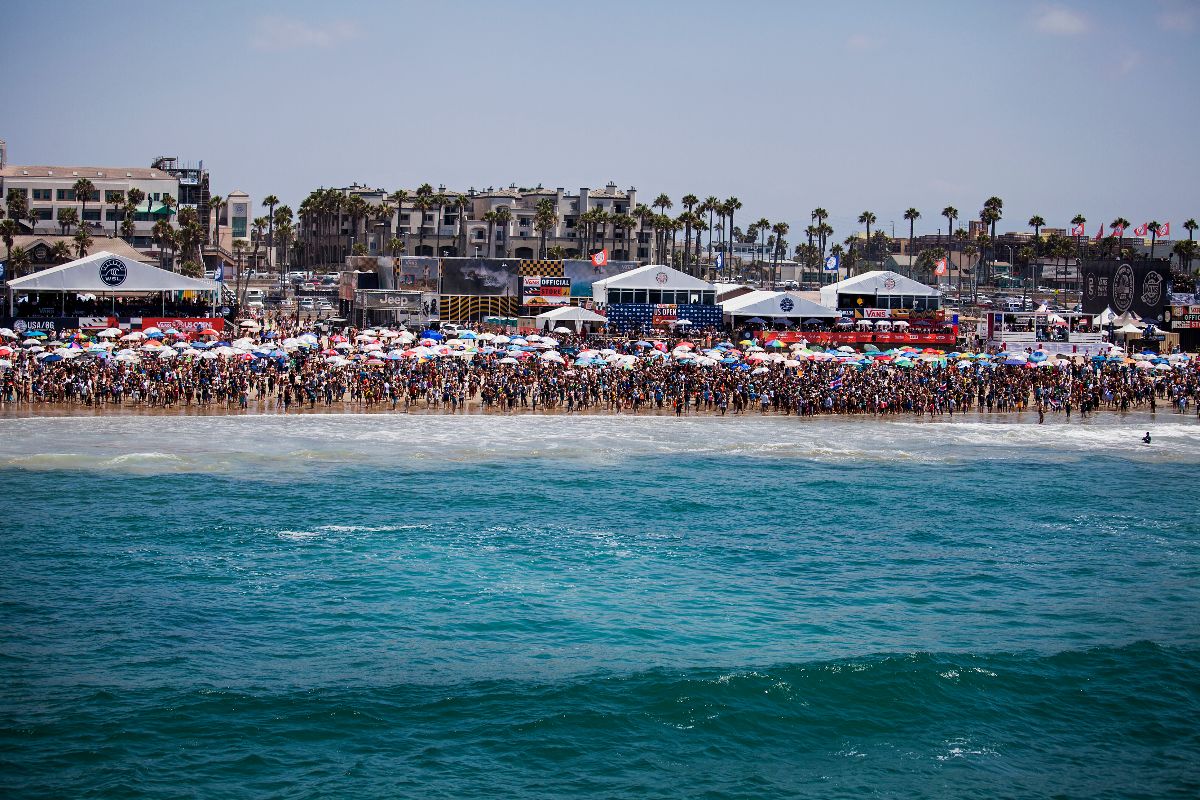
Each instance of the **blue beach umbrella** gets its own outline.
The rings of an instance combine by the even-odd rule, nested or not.
[[[444,336],[440,333],[431,329],[427,329],[420,334],[419,339],[429,338],[437,341],[443,340]]]

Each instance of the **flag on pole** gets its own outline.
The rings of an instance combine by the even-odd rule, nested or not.
[[[594,266],[599,267],[605,266],[608,262],[608,254],[606,249],[603,249],[598,252],[593,254],[591,257],[591,261]]]
[[[1157,236],[1160,238],[1164,238],[1170,235],[1170,223],[1168,222],[1160,226],[1157,231]]]
[[[948,259],[943,257],[936,262],[935,273],[936,275],[941,276],[946,274],[948,270]]]
[[[1149,229],[1148,223],[1143,223],[1140,227],[1135,228],[1134,235],[1138,237],[1144,237],[1148,235]]]
[[[722,270],[724,267],[724,255],[722,252],[718,252],[715,257],[715,266],[717,270]]]
[[[1113,229],[1110,235],[1115,238],[1122,239],[1125,230],[1123,226],[1118,226]]]
[[[223,282],[224,266],[223,264],[219,264],[217,267],[214,278],[215,282]]]
[[[837,272],[840,268],[840,257],[837,253],[829,255],[825,260],[824,265],[824,271],[831,272]]]
[[[1100,227],[1095,237],[1095,242],[1100,242],[1104,237],[1104,225],[1105,224],[1101,223]]]
[[[1073,236],[1086,236],[1085,226],[1081,223],[1072,229],[1071,234]]]

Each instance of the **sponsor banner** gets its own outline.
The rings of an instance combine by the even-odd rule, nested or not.
[[[191,335],[195,334],[202,330],[210,328],[222,332],[225,327],[225,320],[220,318],[142,317],[140,322],[142,329],[149,327],[156,327],[164,331],[171,329]]]
[[[113,317],[79,317],[79,328],[85,330],[100,330],[117,327],[117,318]]]
[[[52,335],[61,330],[71,330],[79,328],[79,317],[22,317],[5,320],[3,326],[10,328],[18,335],[38,331]]]
[[[1083,287],[1082,298],[1082,311],[1086,314],[1099,314],[1109,307],[1119,315],[1130,311],[1143,318],[1159,319],[1165,307],[1168,293],[1169,264],[1166,260],[1139,261],[1103,260],[1084,263],[1081,270]]]
[[[945,310],[937,310],[885,309],[870,308],[854,309],[854,315],[856,319],[887,319],[910,320],[928,320],[939,323],[945,322]]]
[[[567,277],[534,275],[522,277],[522,304],[527,305],[556,306],[569,304],[571,295],[571,279]]]
[[[1169,323],[1171,330],[1187,330],[1200,329],[1200,305],[1181,305],[1170,307],[1164,314],[1164,320]]]
[[[953,347],[957,341],[957,333],[907,332],[860,332],[798,331],[776,332],[767,331],[762,334],[764,343],[777,339],[789,343],[805,340],[811,344],[818,344],[824,347],[862,344],[915,345],[946,347]]]
[[[652,326],[658,326],[667,325],[677,321],[678,315],[678,306],[674,304],[654,304],[652,314]]]

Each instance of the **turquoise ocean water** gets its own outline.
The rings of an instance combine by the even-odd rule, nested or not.
[[[0,794],[7,798],[372,797],[1197,797],[1200,787],[1200,429],[1163,414],[1156,423],[1057,426],[760,420],[366,417],[0,420]],[[1147,426],[1156,433],[1149,449],[1136,440]]]

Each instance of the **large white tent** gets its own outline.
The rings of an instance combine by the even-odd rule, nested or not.
[[[575,306],[562,306],[535,316],[535,323],[540,328],[552,328],[564,325],[572,327],[578,332],[584,324],[599,325],[607,324],[607,318],[590,310]]]
[[[624,273],[592,282],[592,295],[599,301],[610,305],[623,301],[615,298],[613,293],[638,292],[637,298],[623,302],[679,303],[700,302],[715,303],[716,288],[714,284],[667,266],[651,264]],[[666,300],[643,299],[640,295],[654,292],[661,296],[665,293],[670,293],[672,299]]]
[[[880,298],[898,298],[909,297],[931,299],[940,298],[942,294],[939,290],[894,272],[883,270],[873,270],[852,277],[845,280],[823,286],[820,290],[821,304],[831,308],[841,308],[839,296],[872,296]]]
[[[78,292],[82,293],[120,295],[178,292],[198,292],[209,293],[215,305],[221,285],[211,280],[191,278],[106,251],[99,251],[91,255],[8,282],[8,307],[11,316],[15,294],[21,292]]]
[[[796,292],[759,290],[735,297],[721,303],[724,313],[732,319],[758,317],[768,321],[775,319],[798,320],[806,320],[812,318],[825,320],[840,318],[839,312],[806,299]]]

